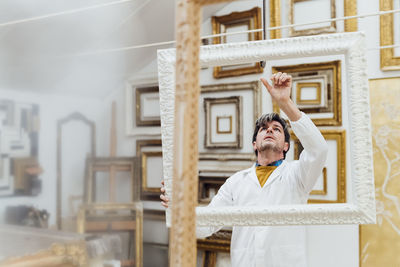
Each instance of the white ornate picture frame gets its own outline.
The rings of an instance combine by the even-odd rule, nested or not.
[[[242,206],[213,208],[201,207],[196,208],[197,226],[211,226],[228,225],[243,226],[272,225],[343,224],[362,224],[375,223],[376,219],[370,115],[369,98],[366,58],[365,37],[363,33],[341,33],[334,34],[283,39],[205,46],[200,48],[200,65],[209,67],[254,62],[263,60],[296,59],[337,55],[343,55],[346,69],[346,81],[345,88],[347,96],[344,100],[343,106],[347,107],[348,130],[350,163],[349,169],[351,190],[348,194],[354,197],[350,203],[336,204],[290,205],[283,205],[266,207]],[[175,92],[175,64],[176,60],[175,49],[158,50],[158,62],[161,115],[162,127],[163,159],[164,177],[167,195],[172,197],[172,189],[173,157],[182,157],[173,148]],[[171,198],[170,207],[166,210],[167,224],[170,224],[170,208],[175,204]]]

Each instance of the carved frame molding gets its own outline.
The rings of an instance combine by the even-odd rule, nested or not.
[[[344,55],[347,69],[347,89],[348,93],[347,102],[343,104],[348,106],[349,134],[351,146],[350,156],[351,164],[351,176],[353,203],[335,204],[293,205],[285,205],[266,207],[248,207],[196,208],[198,226],[237,225],[295,225],[318,224],[360,224],[375,223],[376,219],[372,154],[371,128],[369,104],[369,91],[367,78],[365,37],[364,33],[340,33],[333,34],[253,42],[235,43],[201,47],[199,56],[200,66],[212,66],[254,62],[262,60],[273,60],[285,58],[300,58],[316,56],[339,55]],[[174,117],[183,115],[175,111],[175,71],[176,53],[175,49],[158,50],[158,63],[162,128],[163,156],[164,176],[167,196],[172,196],[173,156],[179,159],[181,150],[173,150],[174,133],[183,129],[178,126],[175,130]],[[170,209],[166,214],[167,224],[171,224]],[[197,169],[197,161],[192,163],[191,168]],[[185,120],[184,128],[193,126]],[[174,205],[173,198],[170,206]],[[194,119],[191,123],[198,123]],[[175,169],[179,173],[183,170]]]

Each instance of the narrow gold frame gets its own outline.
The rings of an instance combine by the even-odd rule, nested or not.
[[[212,26],[213,34],[221,34],[221,27],[224,25],[236,25],[249,24],[249,30],[260,29],[261,27],[261,10],[258,6],[254,8],[246,11],[238,12],[233,12],[227,15],[219,16],[212,16]],[[246,67],[240,67],[233,69],[225,70],[220,66],[214,67],[213,72],[214,78],[221,78],[237,76],[249,74],[260,73],[264,72],[260,62],[255,62],[254,66]],[[249,41],[260,40],[262,40],[262,32],[256,32],[254,33],[249,33]],[[221,37],[214,37],[213,44],[221,44],[222,42]],[[252,25],[252,20],[255,23]],[[254,36],[254,40],[253,40],[252,36]],[[254,26],[254,28],[250,27]]]
[[[296,103],[301,105],[306,104],[314,104],[316,105],[321,104],[321,83],[303,83],[299,82],[301,83],[297,83],[296,90]],[[316,99],[304,100],[300,99],[301,91],[304,87],[316,87],[317,90]]]
[[[232,116],[217,116],[216,126],[217,130],[217,133],[222,134],[227,134],[232,133]],[[219,128],[219,120],[221,119],[225,119],[228,118],[230,123],[229,122],[230,127],[229,125],[229,130],[225,131],[221,131]]]
[[[336,22],[332,21],[329,26],[322,27],[303,30],[295,30],[292,26],[289,31],[289,35],[292,36],[297,36],[312,35],[326,33],[333,33],[337,31]],[[290,24],[294,24],[294,4],[301,2],[305,2],[310,0],[290,0],[290,7],[289,18]],[[336,9],[335,0],[330,0],[331,2],[330,6],[331,10],[331,18],[335,18],[336,16]]]
[[[204,98],[205,120],[205,137],[204,144],[205,148],[211,148],[209,149],[220,148],[241,148],[242,146],[242,96],[232,96],[231,97],[215,98]],[[212,131],[211,133],[211,108],[213,105],[224,104],[231,104],[235,104],[236,122],[235,126],[236,130],[236,141],[232,142],[217,143],[213,143],[211,140]]]
[[[380,45],[383,46],[394,45],[394,13],[390,14],[380,15]],[[395,58],[394,53],[394,48],[385,48],[380,50],[380,66],[383,71],[400,70],[400,56]],[[393,9],[393,0],[380,0],[380,11],[385,11]]]
[[[327,195],[327,169],[328,168],[324,167],[322,172],[323,176],[323,189],[321,190],[312,190],[310,193],[310,195]]]
[[[333,69],[333,86],[332,90],[333,94],[332,98],[333,100],[333,118],[329,118],[313,119],[311,120],[318,126],[342,126],[342,112],[341,81],[342,83],[341,74],[341,61],[332,61],[330,62],[316,63],[296,65],[286,66],[272,67],[272,72],[284,72],[288,73],[299,72],[309,72],[321,70]],[[273,102],[273,111],[279,114],[280,110],[277,104]]]
[[[157,197],[159,195],[160,189],[159,187],[148,187],[147,184],[148,177],[147,176],[147,166],[148,168],[147,162],[147,158],[150,157],[158,156],[162,158],[162,151],[142,151],[142,158],[141,156],[142,162],[142,184],[141,188],[142,192],[147,193],[157,193]]]
[[[201,267],[217,267],[217,253],[219,252],[230,253],[230,248],[232,231],[228,230],[221,230],[210,237],[202,239],[197,239],[197,249],[203,251],[202,263]]]
[[[141,99],[141,95],[143,94],[150,93],[159,92],[159,90],[158,86],[153,86],[151,87],[140,87],[136,88],[135,96],[136,98],[136,126],[160,126],[161,122],[160,118],[148,120],[142,120],[141,115],[141,104],[142,106]]]
[[[140,158],[141,162],[140,179],[140,199],[145,200],[158,200],[159,198],[159,187],[157,193],[156,191],[152,192],[143,190],[143,179],[144,171],[143,164],[145,161],[142,149],[145,147],[159,147],[161,154],[162,145],[162,141],[159,139],[150,139],[148,140],[137,140],[136,145],[136,156]]]
[[[323,135],[326,140],[335,140],[337,145],[337,200],[327,200],[309,199],[307,203],[346,203],[346,134],[345,130],[321,130],[321,134]],[[299,142],[298,138],[291,131],[291,137],[294,142]],[[296,159],[297,155],[299,154],[295,145],[295,149],[294,154]],[[327,188],[324,180],[324,188],[328,189]],[[314,195],[321,195],[323,194],[318,194],[314,193]]]

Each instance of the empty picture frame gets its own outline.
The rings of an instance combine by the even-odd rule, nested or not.
[[[380,15],[380,46],[400,45],[400,17],[399,13],[394,13],[390,14]],[[380,50],[380,63],[381,69],[385,71],[396,70],[400,70],[400,48],[398,47],[396,48],[385,48]],[[400,2],[393,0],[380,0],[380,10],[383,11],[391,10],[400,8]]]
[[[136,94],[135,92],[136,98],[136,126],[160,126],[159,97],[159,90],[157,85],[152,87],[146,87],[136,88]]]
[[[290,12],[289,11],[290,24],[298,24],[310,22],[328,20],[336,17],[336,13],[335,0],[316,1],[310,0],[290,0],[289,6]],[[290,27],[290,36],[294,36],[311,35],[325,33],[331,33],[336,32],[336,21],[322,23],[309,25]],[[318,12],[309,12],[312,10],[318,10]]]
[[[242,96],[229,96],[231,97],[211,98],[204,98],[205,122],[205,148],[242,148]]]
[[[343,130],[321,130],[321,133],[327,142],[329,148],[328,155],[324,168],[309,196],[308,203],[346,203],[346,132]],[[300,153],[302,152],[303,148],[297,137],[291,132],[291,149],[287,152],[293,155],[293,159],[295,160],[299,159]],[[287,154],[288,158],[292,158],[292,156]]]
[[[348,133],[350,146],[349,151],[349,179],[352,198],[351,202],[334,204],[294,205],[284,205],[265,207],[248,206],[244,207],[222,207],[216,208],[196,207],[196,221],[198,226],[242,225],[294,225],[317,224],[358,224],[375,223],[376,218],[372,156],[372,148],[368,82],[367,77],[365,34],[358,33],[346,33],[300,37],[253,42],[239,43],[200,47],[200,66],[232,65],[230,64],[255,62],[263,60],[300,59],[307,57],[320,57],[332,55],[339,55],[344,57],[346,64],[346,83],[344,87],[346,91],[346,96],[344,104],[347,108],[346,117],[346,123],[343,127]],[[161,110],[161,119],[163,123],[162,139],[163,145],[163,158],[164,178],[167,196],[172,196],[173,162],[174,157],[181,158],[181,151],[174,151],[173,146],[175,107],[175,49],[158,50],[158,63]],[[168,207],[166,216],[169,226],[171,218]],[[192,168],[197,168],[197,162],[193,162]],[[182,114],[177,114],[178,118],[183,118]],[[195,119],[189,123],[198,123]],[[193,127],[187,124],[183,127]]]
[[[149,140],[138,140],[136,143],[136,156],[140,158],[141,163],[140,178],[140,194],[141,200],[159,200],[161,182],[163,178],[162,146],[161,139],[151,139]]]
[[[278,66],[272,67],[272,73],[285,72],[289,74],[293,77],[291,97],[294,103],[298,106],[300,110],[307,114],[317,126],[342,126],[342,88],[341,65],[341,61],[336,60],[327,62],[303,64],[286,66]],[[281,115],[286,118],[285,114],[281,112],[277,104],[273,102],[273,111]]]
[[[254,8],[246,11],[237,12],[233,12],[227,15],[219,16],[212,16],[212,24],[213,34],[217,34],[235,32],[259,29],[261,29],[261,10],[258,6]],[[253,63],[241,64],[234,66],[215,66],[213,73],[214,78],[220,78],[244,75],[246,74],[261,73],[263,72],[263,68],[261,67],[260,62],[251,62]],[[239,35],[229,35],[221,37],[215,37],[213,43],[217,44],[248,41],[262,40],[262,32],[254,32],[256,33],[251,33]]]

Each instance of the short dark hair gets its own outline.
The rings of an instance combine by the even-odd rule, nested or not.
[[[288,150],[287,151],[283,151],[284,157],[285,159],[286,155],[286,154],[290,147],[290,135],[288,130],[288,126],[284,119],[278,114],[276,113],[267,113],[259,117],[255,123],[255,127],[253,135],[252,143],[256,141],[256,139],[258,132],[260,128],[265,126],[267,123],[272,121],[276,121],[280,123],[284,131],[285,138],[285,142],[287,142],[289,146]],[[255,152],[256,156],[258,156],[258,152],[256,148]]]

